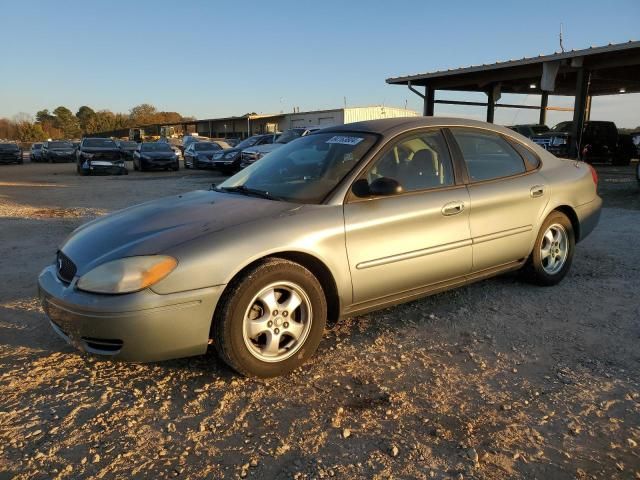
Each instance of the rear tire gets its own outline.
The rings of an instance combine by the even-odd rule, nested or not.
[[[327,305],[323,289],[315,276],[301,265],[284,259],[270,258],[251,268],[243,275],[229,284],[222,297],[214,315],[212,333],[215,349],[222,360],[239,373],[246,376],[271,377],[285,374],[304,364],[315,352],[323,336],[327,315]]]
[[[525,279],[532,283],[543,286],[550,286],[558,284],[564,277],[570,269],[575,249],[575,236],[572,223],[566,215],[558,211],[553,211],[543,222],[535,242],[533,250],[522,272]]]

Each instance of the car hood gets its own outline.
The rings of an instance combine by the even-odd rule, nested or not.
[[[87,223],[73,232],[60,248],[76,265],[78,275],[82,275],[98,265],[111,260],[130,256],[160,254],[168,249],[190,241],[205,235],[209,235],[245,223],[262,220],[266,217],[278,217],[300,206],[296,204],[263,199],[234,194],[211,191],[195,191],[186,194],[164,198],[125,209]]]

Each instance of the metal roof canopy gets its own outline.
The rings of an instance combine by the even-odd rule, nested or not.
[[[626,43],[563,52],[484,65],[473,65],[468,67],[386,79],[387,84],[406,85],[424,100],[424,115],[431,116],[434,112],[434,104],[449,104],[487,106],[487,121],[493,123],[495,107],[540,109],[540,123],[546,123],[546,110],[559,110],[547,105],[549,95],[575,96],[574,113],[574,139],[582,129],[582,125],[589,116],[591,97],[596,96],[640,92],[640,41],[630,41]],[[471,102],[435,100],[435,90],[444,90],[487,93],[487,102]],[[494,101],[501,93],[520,94],[538,94],[542,96],[540,106],[501,104]],[[425,89],[424,94],[414,88],[422,85]],[[572,150],[576,154],[578,141]]]

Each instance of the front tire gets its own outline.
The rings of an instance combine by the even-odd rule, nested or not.
[[[327,305],[323,289],[315,276],[301,265],[284,259],[272,258],[264,261],[249,269],[244,275],[230,283],[222,297],[213,319],[212,334],[216,350],[221,359],[239,373],[246,376],[271,377],[285,374],[302,365],[313,355],[321,340],[326,323]]]
[[[535,242],[533,251],[523,271],[526,280],[532,283],[543,286],[550,286],[558,284],[564,277],[570,269],[575,249],[575,235],[572,223],[566,215],[558,211],[554,211],[547,218],[542,225]]]

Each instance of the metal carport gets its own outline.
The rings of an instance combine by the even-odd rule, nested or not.
[[[433,116],[435,104],[448,104],[478,106],[486,107],[486,121],[493,123],[495,107],[536,109],[540,110],[539,122],[545,124],[547,111],[562,108],[548,106],[548,95],[574,96],[573,118],[573,138],[578,138],[585,120],[589,120],[591,97],[596,96],[640,92],[640,41],[631,41],[624,43],[556,53],[548,55],[494,63],[386,79],[387,84],[407,85],[409,89],[424,99],[423,115]],[[487,96],[487,102],[472,102],[435,99],[435,92],[439,90],[470,92],[484,92]],[[498,103],[501,93],[518,94],[541,94],[540,106]],[[576,156],[577,144],[572,146],[572,155]],[[415,88],[424,86],[424,93]]]

